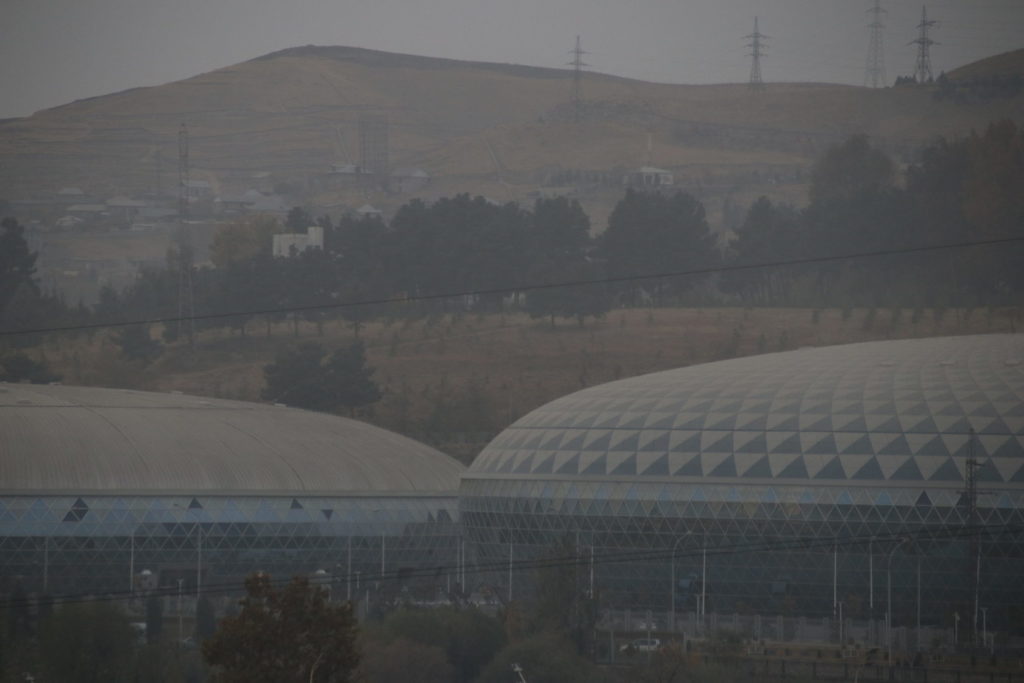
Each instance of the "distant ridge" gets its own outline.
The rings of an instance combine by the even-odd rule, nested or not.
[[[256,58],[250,61],[270,60],[285,57],[313,57],[357,64],[369,67],[435,69],[458,69],[473,68],[491,70],[506,74],[523,77],[558,79],[571,77],[571,70],[513,64],[432,57],[390,52],[347,46],[325,46],[307,45],[279,50]],[[594,75],[619,80],[632,80],[593,72],[588,72],[588,76]]]
[[[973,62],[957,68],[947,73],[947,77],[953,80],[965,81],[996,77],[1024,76],[1024,48],[996,55]]]

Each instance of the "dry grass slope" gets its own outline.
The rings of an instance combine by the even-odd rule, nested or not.
[[[625,377],[726,358],[800,348],[881,339],[1017,331],[1024,323],[1024,309],[924,310],[895,309],[837,310],[722,308],[619,309],[580,328],[575,322],[559,322],[555,328],[521,314],[493,315],[452,314],[421,319],[379,321],[366,325],[360,333],[385,398],[363,418],[420,439],[430,441],[463,460],[470,460],[491,435],[535,407],[575,390]],[[329,348],[350,343],[353,329],[341,323],[328,324],[321,338],[313,325],[303,326],[297,341],[287,325],[279,325],[268,338],[262,323],[253,323],[245,340],[219,330],[202,333],[195,356],[183,345],[169,347],[163,357],[149,367],[122,360],[107,333],[74,341],[50,342],[38,351],[71,384],[126,387],[259,401],[263,384],[262,368],[282,345],[313,340]]]

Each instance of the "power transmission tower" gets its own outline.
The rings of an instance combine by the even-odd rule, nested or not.
[[[915,79],[918,83],[925,83],[933,81],[930,58],[930,45],[938,44],[929,37],[929,29],[939,23],[934,20],[928,20],[925,6],[922,6],[922,17],[921,22],[916,26],[919,30],[918,38],[907,44],[910,45],[916,44],[918,47],[918,52],[914,75]]]
[[[752,61],[749,82],[750,88],[754,90],[760,90],[764,88],[764,84],[761,73],[760,60],[763,55],[763,41],[768,37],[758,31],[758,17],[755,16],[754,27],[753,33],[743,37],[751,42],[746,45],[752,50],[748,55],[752,57]]]
[[[178,338],[186,334],[191,348],[194,343],[194,301],[192,283],[192,274],[193,258],[189,225],[189,195],[190,191],[189,174],[189,136],[187,126],[183,123],[179,129],[178,138],[179,163],[178,168],[178,208],[179,228],[177,238],[178,263],[179,267],[178,298]]]
[[[574,122],[579,122],[581,115],[581,94],[582,68],[589,65],[582,61],[582,55],[587,54],[581,47],[581,43],[580,36],[577,35],[574,49],[569,52],[573,57],[572,61],[567,64],[573,67],[573,93],[574,115]]]
[[[866,65],[864,85],[874,88],[885,87],[887,83],[884,62],[883,31],[882,15],[887,13],[880,5],[880,0],[875,0],[873,7],[866,11],[872,15],[872,22],[868,25],[871,31],[870,36],[870,43]]]
[[[361,173],[367,174],[372,183],[379,187],[386,187],[389,168],[389,124],[387,116],[382,114],[362,114],[359,118],[360,166]]]

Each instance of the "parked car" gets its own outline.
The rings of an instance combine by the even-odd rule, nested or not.
[[[637,652],[655,652],[661,648],[661,643],[659,639],[653,638],[636,639],[620,647],[620,652],[628,653]]]

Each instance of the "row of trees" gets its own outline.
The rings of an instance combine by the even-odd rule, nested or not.
[[[428,203],[415,199],[400,208],[388,226],[376,218],[318,219],[325,230],[325,248],[278,259],[271,255],[271,236],[282,229],[303,230],[315,220],[300,209],[293,209],[284,227],[271,217],[253,216],[223,227],[211,245],[211,266],[192,271],[196,329],[227,326],[244,337],[255,318],[262,319],[268,335],[276,323],[318,322],[340,316],[353,323],[357,337],[362,321],[395,309],[414,314],[454,308],[491,311],[519,305],[538,318],[601,316],[611,305],[672,304],[684,301],[740,301],[745,304],[832,306],[971,306],[1012,302],[1024,286],[1021,244],[998,241],[1020,236],[1024,212],[1024,134],[1010,121],[958,140],[937,140],[904,172],[862,136],[832,148],[814,166],[808,206],[801,209],[760,198],[750,208],[729,245],[718,244],[707,223],[703,205],[688,193],[644,193],[628,190],[612,211],[606,231],[591,238],[590,221],[578,202],[563,198],[539,200],[530,208],[461,195]],[[5,219],[0,240],[0,326],[5,330],[176,317],[179,312],[179,254],[170,253],[165,267],[144,269],[126,292],[105,290],[94,309],[72,308],[38,290],[33,261],[16,220]],[[147,360],[159,354],[145,326],[122,332],[118,340],[127,356]],[[168,340],[191,327],[172,324],[163,329]],[[386,308],[380,301],[416,301]],[[971,248],[954,246],[977,242],[993,243]],[[951,248],[920,251],[919,247],[944,245]],[[701,299],[687,295],[698,287]]]
[[[731,244],[726,263],[743,268],[727,271],[719,282],[722,290],[738,295],[747,303],[775,305],[901,306],[924,307],[997,305],[1017,302],[1024,285],[1024,245],[1021,241],[1024,219],[1024,133],[1008,120],[959,140],[938,140],[923,150],[918,161],[899,174],[893,162],[865,138],[857,136],[828,151],[814,168],[808,207],[800,209],[761,198],[751,208]],[[799,262],[793,266],[757,268],[758,263]],[[872,256],[853,259],[843,255],[866,253]]]

